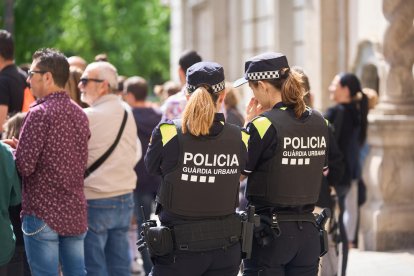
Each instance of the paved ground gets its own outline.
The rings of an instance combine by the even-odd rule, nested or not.
[[[348,276],[414,276],[414,249],[401,251],[389,252],[383,252],[361,251],[357,249],[351,249],[348,264]]]
[[[349,257],[347,276],[414,276],[414,249],[401,251],[389,252],[383,252],[361,251],[357,249],[351,249]],[[142,273],[137,273],[133,276],[140,276],[145,275]]]

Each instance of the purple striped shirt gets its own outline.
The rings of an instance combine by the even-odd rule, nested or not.
[[[22,193],[22,215],[33,215],[41,219],[60,235],[79,235],[87,230],[86,202],[83,190],[83,177],[88,155],[88,140],[90,135],[88,119],[82,109],[72,101],[64,91],[60,91],[48,95],[38,100],[32,105],[23,125],[18,146],[16,152],[16,165],[22,177],[23,188]]]

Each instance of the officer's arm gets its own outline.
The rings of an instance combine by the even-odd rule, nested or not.
[[[247,130],[249,134],[248,149],[248,155],[246,168],[243,172],[244,175],[247,175],[254,171],[257,166],[260,162],[263,157],[263,153],[270,150],[274,152],[275,148],[271,148],[272,144],[276,138],[276,130],[272,127],[271,123],[267,118],[263,117],[258,117],[247,125]]]
[[[144,158],[144,162],[148,173],[152,175],[162,175],[161,170],[162,154],[163,148],[162,141],[162,137],[160,131],[159,126],[158,126],[153,130],[149,145],[148,146],[146,154]]]
[[[249,138],[250,136],[247,131],[248,130],[243,129],[241,130],[242,138],[242,143],[243,141],[241,148],[242,146],[241,153],[241,172],[243,173],[246,168],[247,159],[248,149]],[[247,177],[242,174],[240,177],[240,181],[242,181]]]
[[[147,168],[148,173],[153,174],[162,175],[170,171],[177,165],[179,153],[178,148],[177,131],[176,127],[173,122],[169,121],[165,123],[161,122],[154,130],[148,147],[146,156],[144,160]]]

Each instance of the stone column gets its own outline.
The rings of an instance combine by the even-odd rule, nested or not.
[[[385,89],[381,89],[380,102],[376,108],[369,117],[368,142],[371,148],[364,167],[364,178],[366,182],[368,199],[361,211],[360,241],[363,249],[381,251],[401,249],[414,247],[414,83],[413,74],[414,52],[414,30],[413,26],[414,12],[414,1],[398,0],[383,0],[383,7],[384,17],[390,22],[384,37],[383,49],[387,69],[386,77],[382,84]]]

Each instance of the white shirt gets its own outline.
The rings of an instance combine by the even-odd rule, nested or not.
[[[185,94],[185,89],[184,87],[181,91],[167,98],[167,99],[164,103],[160,108],[163,114],[162,119],[163,120],[168,119],[172,120],[176,119],[180,119],[183,112],[185,108],[187,101]]]
[[[120,129],[124,114],[124,110],[127,110],[128,115],[125,127],[118,144],[105,162],[85,179],[85,184],[84,188],[86,199],[99,199],[112,197],[130,193],[135,189],[137,177],[134,168],[136,164],[140,159],[142,155],[141,143],[138,138],[136,124],[133,116],[130,107],[117,96],[113,94],[109,94],[101,97],[90,107],[84,110],[89,120],[89,124],[91,135],[88,145],[88,168],[99,158],[103,155],[114,142]]]

